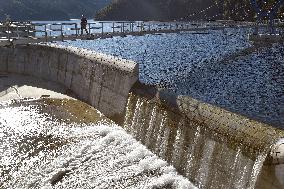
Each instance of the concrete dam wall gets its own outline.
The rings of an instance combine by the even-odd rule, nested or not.
[[[158,155],[174,165],[176,169],[199,187],[207,189],[212,188],[226,189],[231,188],[253,188],[270,189],[284,188],[284,131],[280,130],[214,106],[199,101],[187,96],[178,96],[167,91],[158,90],[154,87],[138,83],[138,66],[135,62],[118,59],[113,57],[76,48],[65,48],[58,46],[28,45],[11,48],[0,48],[0,72],[19,73],[57,82],[65,86],[75,93],[79,99],[95,107],[108,117],[121,124],[125,129]]]
[[[114,120],[119,122],[124,112],[126,103],[131,86],[138,80],[138,65],[131,61],[117,59],[113,57],[77,48],[64,48],[59,46],[29,45],[19,46],[15,48],[7,48],[1,47],[0,58],[0,71],[14,73],[29,75],[55,82],[60,83],[74,92],[80,100],[84,101],[98,109],[104,114]]]
[[[128,102],[124,125],[126,130],[138,139],[150,149],[161,157],[174,165],[180,173],[188,178],[200,188],[220,189],[235,188],[279,189],[284,187],[284,163],[283,159],[284,137],[284,131],[269,126],[217,107],[197,100],[187,96],[179,96],[164,90],[158,90],[154,87],[136,83],[132,89]]]

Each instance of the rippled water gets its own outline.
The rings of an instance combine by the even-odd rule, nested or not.
[[[84,41],[80,40],[76,41],[69,41],[59,44],[74,46],[93,50],[135,61],[140,64],[140,81],[150,84],[161,84],[169,86],[173,85],[175,81],[185,77],[191,70],[193,65],[201,65],[210,62],[214,62],[220,59],[225,55],[232,53],[236,51],[250,46],[246,38],[247,30],[225,30],[223,31],[211,31],[207,34],[193,34],[188,32],[176,34],[177,33],[169,34],[152,35],[138,36],[116,37],[108,39],[104,39],[91,41]]]
[[[47,104],[40,104],[30,101],[20,102],[22,103],[4,103],[0,104],[0,171],[1,175],[0,180],[0,188],[107,188],[105,189],[115,188],[195,188],[188,180],[176,173],[175,169],[159,158],[148,150],[144,146],[129,135],[120,127],[109,122],[101,122],[94,124],[65,123],[46,113],[42,112],[42,106],[48,108]],[[64,113],[68,115],[68,110]]]
[[[183,94],[187,94],[198,99],[224,107],[232,111],[236,111],[254,118],[284,129],[283,103],[284,101],[284,45],[275,45],[272,47],[261,49],[248,55],[236,57],[234,60],[227,60],[221,63],[213,64],[205,64],[200,68],[196,68],[183,79],[177,82],[176,86],[176,90]]]
[[[284,79],[283,62],[284,50],[283,45],[275,45],[272,47],[261,48],[252,46],[248,39],[249,29],[225,29],[216,31],[208,31],[201,33],[187,32],[183,33],[137,36],[117,37],[109,39],[102,39],[91,41],[68,41],[59,44],[74,46],[89,49],[124,58],[133,60],[139,63],[140,73],[140,80],[145,83],[158,85],[162,87],[170,88],[179,94],[189,95],[193,97],[228,109],[274,125],[284,129],[284,124],[283,112],[281,103],[284,99]]]

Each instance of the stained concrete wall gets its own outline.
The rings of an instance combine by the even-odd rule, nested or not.
[[[73,47],[68,48],[56,45],[25,45],[12,48],[0,47],[0,72],[4,72],[24,74],[56,82],[65,86],[74,92],[80,100],[84,101],[98,109],[105,115],[118,121],[123,115],[130,88],[138,79],[138,66],[135,62],[124,60],[98,53]]]

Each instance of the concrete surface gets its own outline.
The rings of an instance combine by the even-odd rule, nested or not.
[[[15,74],[11,74],[3,72],[1,73],[0,74],[0,102],[11,100],[27,99],[32,98],[37,99],[43,97],[62,99],[72,99],[74,96],[71,91],[70,93],[67,88],[62,85],[49,81],[24,75]]]
[[[76,48],[53,45],[48,46],[42,45],[27,45],[23,46],[17,46],[14,48],[7,48],[1,47],[0,52],[0,72],[16,73],[28,75],[55,82],[64,86],[69,90],[73,91],[76,96],[81,100],[91,105],[96,108],[108,117],[118,122],[123,116],[128,95],[130,88],[138,79],[138,67],[136,63],[106,55]]]

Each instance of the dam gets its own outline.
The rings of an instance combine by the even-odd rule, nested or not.
[[[186,95],[178,95],[168,90],[160,89],[156,86],[139,83],[139,71],[138,66],[135,62],[75,47],[68,47],[55,44],[43,45],[30,45],[18,45],[14,47],[0,47],[0,72],[4,74],[19,74],[54,82],[65,87],[70,91],[80,100],[92,106],[119,125],[154,153],[168,163],[174,166],[178,173],[182,175],[199,188],[253,188],[268,189],[272,188],[279,189],[284,187],[284,134],[283,130],[251,119],[244,116],[204,102]],[[87,129],[82,137],[94,137],[95,142],[99,132],[99,137],[113,137],[105,141],[117,140],[112,136],[123,132],[118,128],[107,128],[103,126],[97,130]],[[60,169],[56,177],[52,177],[48,180],[56,186],[61,184],[58,180],[58,175],[62,177],[77,169]],[[149,188],[174,188],[175,180],[164,185],[149,185]],[[88,153],[88,149],[84,149],[77,157],[81,157]],[[118,149],[124,145],[123,141],[128,139],[121,137]],[[151,160],[161,163],[156,157],[147,160],[151,166]],[[76,165],[76,157],[66,163]],[[133,143],[133,154],[140,153],[135,151],[137,144]],[[173,170],[167,177],[176,175]],[[112,154],[111,148],[104,155]],[[18,180],[17,186],[32,186],[30,185],[21,185]],[[140,183],[139,179],[133,179],[133,182]],[[187,183],[186,188],[194,187]],[[154,171],[151,175],[161,174]],[[92,142],[89,146],[96,145]],[[77,133],[71,133],[74,137]],[[88,132],[95,135],[90,136]]]

